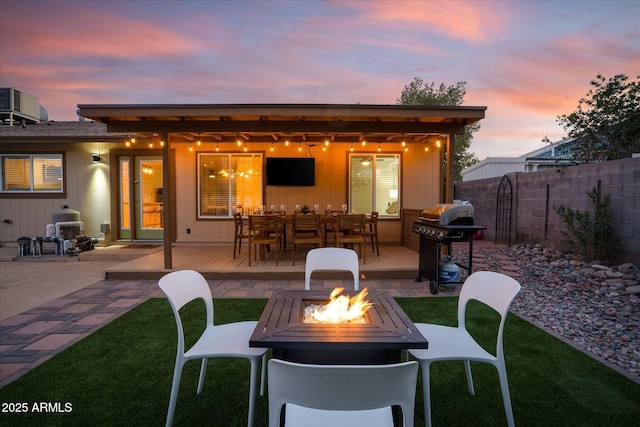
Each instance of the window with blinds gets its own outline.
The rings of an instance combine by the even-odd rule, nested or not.
[[[198,153],[198,202],[199,218],[231,217],[237,211],[250,212],[262,205],[263,158],[261,154],[236,154]]]
[[[378,212],[380,216],[393,217],[399,217],[400,173],[400,162],[401,158],[399,154],[349,154],[349,195],[351,211],[353,212],[369,214],[373,211]]]
[[[21,154],[11,155],[1,155],[2,192],[9,193],[62,193],[64,188],[63,175],[63,154]]]

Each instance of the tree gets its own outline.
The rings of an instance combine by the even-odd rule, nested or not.
[[[460,106],[463,102],[466,91],[465,86],[467,82],[459,82],[455,85],[447,86],[442,82],[437,89],[433,81],[429,86],[420,78],[416,77],[409,85],[405,86],[400,97],[396,101],[396,105],[420,105],[443,106]],[[464,135],[456,135],[455,144],[455,163],[454,174],[455,180],[462,180],[461,171],[466,168],[478,162],[475,154],[469,151],[473,133],[480,129],[480,122],[466,126]],[[445,154],[445,166],[446,164],[446,152]]]
[[[631,157],[634,152],[640,152],[640,76],[634,81],[628,81],[627,75],[617,75],[607,81],[601,74],[589,84],[593,86],[579,102],[577,109],[571,114],[558,116],[557,121],[567,132],[569,136],[575,138],[576,158],[587,163],[600,162]]]

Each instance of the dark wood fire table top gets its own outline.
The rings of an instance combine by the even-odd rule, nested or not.
[[[300,363],[337,364],[364,364],[395,363],[403,360],[407,349],[428,348],[428,342],[389,293],[382,291],[371,291],[365,298],[374,304],[365,315],[366,323],[331,324],[307,323],[303,321],[305,307],[311,304],[325,304],[329,302],[330,291],[298,291],[274,290],[249,341],[250,347],[263,347],[272,348],[274,357]],[[344,295],[354,296],[359,291],[343,291]]]

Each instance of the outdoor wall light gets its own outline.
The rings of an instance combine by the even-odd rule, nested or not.
[[[101,158],[98,153],[92,153],[92,162],[93,164],[97,164],[100,163],[101,159]]]

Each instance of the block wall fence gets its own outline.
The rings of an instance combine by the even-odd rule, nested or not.
[[[512,197],[513,203],[511,231],[511,243],[541,243],[546,247],[564,250],[570,249],[563,240],[562,230],[566,228],[558,215],[554,211],[552,207],[562,205],[575,210],[592,209],[593,205],[588,197],[587,192],[600,185],[603,197],[608,195],[610,199],[613,233],[615,238],[619,239],[622,249],[617,259],[620,263],[629,262],[640,265],[640,157],[600,163],[566,167],[531,173],[511,173],[506,175],[511,181],[513,193]],[[487,226],[483,239],[495,240],[496,232],[496,216],[498,188],[503,177],[485,179],[455,183],[455,198],[469,201],[474,207],[475,224]],[[507,243],[501,239],[500,243]]]

